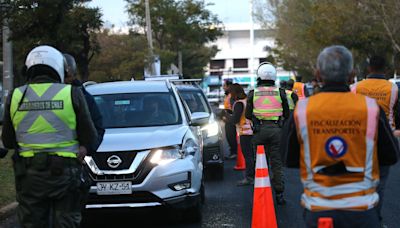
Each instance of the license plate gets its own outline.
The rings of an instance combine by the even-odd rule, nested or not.
[[[112,195],[127,194],[131,194],[132,192],[132,187],[131,189],[132,183],[130,182],[101,182],[97,183],[97,194],[100,195]]]

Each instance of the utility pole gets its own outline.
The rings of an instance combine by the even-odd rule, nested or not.
[[[251,80],[250,84],[255,87],[255,79],[254,74],[256,73],[254,69],[254,31],[253,12],[253,0],[249,0],[250,26],[250,52],[251,52],[250,56],[250,60],[249,69],[250,67]]]
[[[10,30],[8,26],[8,21],[5,17],[3,20],[2,32],[3,44],[3,99],[3,103],[4,103],[11,90],[13,89],[13,81],[14,77],[13,72],[13,62],[12,47],[12,43],[9,39],[10,35]],[[1,11],[5,10],[6,7],[4,1],[1,1],[0,5],[1,9]],[[2,15],[4,15],[3,12]]]
[[[180,50],[178,53],[178,63],[179,73],[182,77],[183,75],[183,68],[182,57],[182,53]]]
[[[153,48],[152,32],[151,23],[150,11],[149,0],[145,0],[145,10],[147,34],[147,38],[149,51],[150,61],[150,72],[151,76],[154,76],[156,73],[155,64],[155,60]]]

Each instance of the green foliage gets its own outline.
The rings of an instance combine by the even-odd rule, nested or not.
[[[89,8],[84,3],[88,1],[70,0],[38,0],[34,1],[22,0],[14,0],[8,2],[10,7],[6,15],[10,20],[10,28],[12,32],[11,40],[14,42],[14,61],[15,65],[16,81],[22,83],[23,81],[19,69],[23,66],[26,55],[33,47],[44,44],[54,46],[62,52],[70,53],[76,58],[79,71],[83,80],[87,80],[89,75],[88,69],[88,65],[93,55],[99,51],[99,48],[96,41],[95,32],[99,30],[102,25],[101,14],[98,8]]]
[[[101,55],[94,56],[89,66],[91,74],[91,80],[98,82],[121,80],[129,80],[133,77],[136,79],[142,79],[144,67],[144,60],[147,54],[147,45],[146,38],[142,35],[131,33],[127,35],[125,34],[110,34],[108,30],[105,30],[97,34],[99,47],[101,48]]]
[[[15,201],[15,190],[14,177],[14,173],[12,163],[11,156],[14,152],[13,151],[9,151],[8,155],[4,158],[0,160],[0,179],[2,182],[0,186],[0,208],[7,205],[8,204]]]
[[[182,51],[183,67],[183,75],[188,78],[201,77],[204,75],[203,69],[209,61],[217,52],[216,47],[212,46],[206,46],[207,42],[215,41],[222,33],[220,26],[221,23],[216,16],[206,9],[206,5],[204,1],[196,0],[150,0],[150,10],[152,26],[152,32],[156,54],[160,55],[162,66],[162,71],[166,72],[172,62],[178,66],[178,52]],[[131,19],[131,24],[145,29],[145,7],[144,0],[125,0],[129,3],[128,9]]]
[[[300,75],[304,76],[302,80],[308,80],[312,78],[315,67],[316,60],[319,53],[324,47],[332,45],[344,45],[352,51],[355,61],[355,67],[360,75],[364,74],[365,67],[367,58],[375,54],[384,55],[390,62],[397,51],[393,47],[393,43],[389,40],[381,19],[382,15],[375,11],[379,1],[359,0],[355,1],[341,0],[282,0],[269,5],[274,13],[277,44],[275,54],[279,59],[285,69],[295,71]],[[385,0],[386,4],[391,1],[394,5],[395,0]]]

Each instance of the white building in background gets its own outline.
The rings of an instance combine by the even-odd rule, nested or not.
[[[219,51],[215,57],[210,62],[206,71],[206,76],[217,76],[225,80],[229,78],[240,84],[252,87],[256,84],[256,77],[255,73],[259,64],[262,62],[266,61],[266,57],[272,54],[271,50],[275,45],[275,39],[273,36],[273,31],[264,29],[261,26],[254,24],[254,35],[251,34],[251,23],[242,23],[238,24],[225,24],[224,35],[212,44],[218,46]],[[287,80],[294,75],[290,72],[284,71],[278,68],[278,80]]]

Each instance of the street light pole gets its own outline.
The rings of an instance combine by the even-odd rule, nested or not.
[[[8,21],[5,17],[3,20],[2,34],[3,40],[3,102],[4,104],[6,98],[9,94],[10,92],[13,88],[13,81],[14,77],[13,72],[13,62],[12,43],[9,39],[10,35],[10,30],[8,26]],[[1,11],[3,11],[4,7],[4,1],[0,2],[2,3]]]
[[[147,38],[149,51],[150,59],[150,72],[151,76],[154,76],[156,72],[155,65],[155,60],[153,48],[152,31],[151,24],[150,9],[149,4],[149,0],[145,0],[145,10],[147,34]]]

